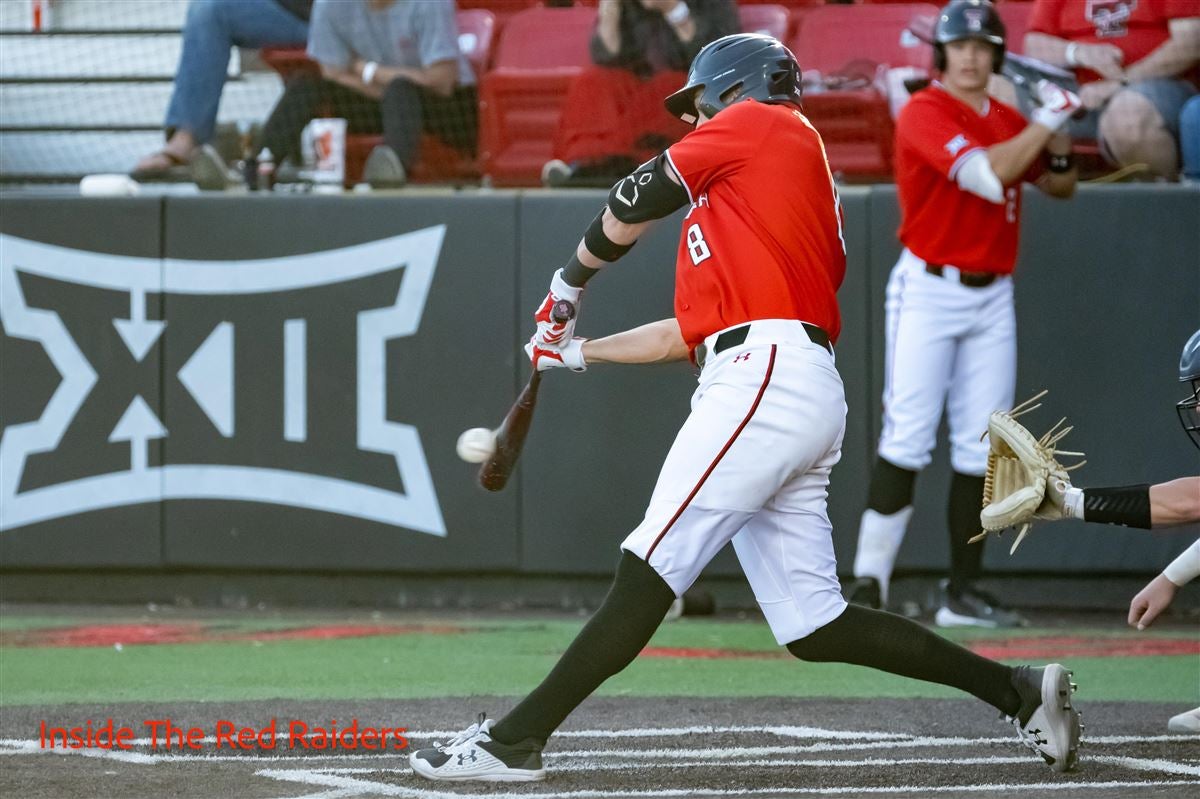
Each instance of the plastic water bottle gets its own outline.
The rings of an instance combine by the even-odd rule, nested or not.
[[[274,158],[269,148],[263,148],[258,155],[257,164],[257,187],[259,191],[270,191],[273,187],[275,168]]]

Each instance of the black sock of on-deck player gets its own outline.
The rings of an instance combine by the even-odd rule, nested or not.
[[[532,737],[543,743],[573,710],[609,677],[619,672],[636,658],[660,624],[675,598],[674,593],[660,576],[640,558],[623,550],[612,587],[604,601],[541,684],[493,727],[490,733],[495,740],[511,745]]]
[[[1012,668],[975,654],[912,621],[896,615],[850,604],[841,616],[807,636],[787,645],[787,649],[798,659],[817,662],[838,662],[866,666],[903,676],[946,685],[966,691],[1011,716],[1016,714],[1020,706],[1020,697],[1011,684]]]
[[[980,532],[980,512],[982,504],[984,477],[977,477],[954,472],[951,484],[947,518],[950,541],[951,568],[950,575],[950,589],[956,592],[978,578],[982,572],[983,543],[968,544],[970,538]]]
[[[1089,522],[1104,523],[1144,529],[1151,529],[1152,521],[1149,493],[1149,483],[1128,486],[1089,488],[1083,490],[1084,519]]]

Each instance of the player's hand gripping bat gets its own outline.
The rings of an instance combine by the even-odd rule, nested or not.
[[[525,439],[535,410],[542,375],[535,367],[526,386],[519,395],[496,432],[494,453],[482,464],[478,473],[478,480],[481,486],[490,491],[499,491],[504,488],[522,451]],[[576,311],[574,304],[566,300],[559,300],[552,308],[551,315],[555,322],[566,322],[574,318]]]

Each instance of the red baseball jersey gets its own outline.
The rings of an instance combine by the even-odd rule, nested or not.
[[[1171,19],[1200,16],[1200,0],[1037,0],[1030,18],[1029,30],[1046,34],[1083,44],[1106,43],[1119,47],[1123,53],[1125,66],[1136,63],[1169,38],[1168,24]],[[1075,69],[1076,75],[1081,84],[1099,80],[1100,76],[1091,70]]]
[[[687,189],[692,206],[683,223],[676,267],[675,310],[685,341],[693,348],[707,336],[725,328],[758,319],[799,319],[823,328],[834,342],[841,328],[836,294],[845,274],[845,249],[842,234],[842,210],[820,136],[796,106],[744,100],[727,108],[669,148],[667,157]]]
[[[1017,255],[1021,196],[1019,181],[1005,188],[1005,202],[997,205],[961,188],[956,182],[957,172],[967,157],[1018,134],[1027,126],[1018,110],[990,98],[983,114],[948,93],[936,82],[914,95],[901,111],[896,123],[894,165],[901,214],[900,241],[917,256],[930,263],[952,265],[968,271],[1012,273]],[[1041,171],[1039,159],[1022,179],[1033,180]]]

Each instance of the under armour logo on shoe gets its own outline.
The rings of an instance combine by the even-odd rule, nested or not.
[[[476,752],[472,750],[469,753],[457,755],[458,761],[458,765],[463,766],[468,758],[472,762],[477,762],[477,757]]]
[[[751,353],[743,353],[737,356],[732,360],[735,362],[748,361]]]

